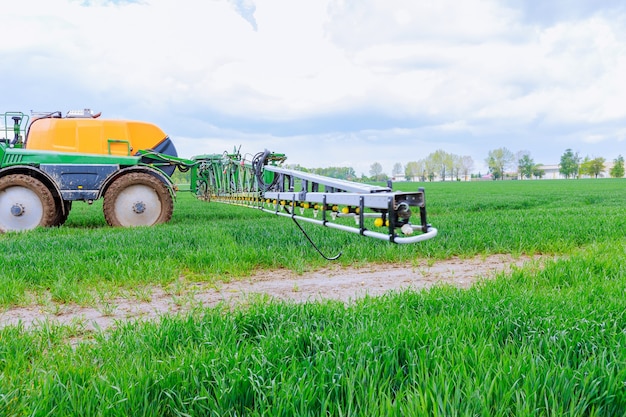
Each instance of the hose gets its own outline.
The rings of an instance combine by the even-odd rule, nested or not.
[[[257,153],[252,160],[252,169],[257,181],[258,186],[260,191],[265,192],[275,187],[279,179],[279,175],[274,175],[273,180],[268,184],[263,177],[264,170],[263,168],[267,163],[267,157],[272,153],[267,149],[262,152]]]

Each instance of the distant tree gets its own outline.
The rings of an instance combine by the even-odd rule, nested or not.
[[[597,157],[592,160],[591,171],[592,175],[594,175],[596,179],[605,169],[606,168],[605,163],[606,162],[605,158],[601,157]]]
[[[427,159],[431,159],[435,173],[438,174],[442,181],[445,181],[447,175],[450,174],[451,176],[452,164],[452,160],[450,155],[446,152],[440,149],[429,155]]]
[[[579,172],[583,175],[594,176],[592,177],[597,178],[601,172],[605,169],[605,159],[601,157],[596,157],[598,158],[590,159],[587,155],[584,160],[580,164]]]
[[[578,153],[574,153],[571,149],[568,148],[561,157],[561,161],[559,165],[559,172],[567,178],[574,178],[578,175],[579,169],[580,158]]]
[[[609,173],[611,177],[616,178],[623,178],[625,173],[624,164],[624,159],[620,154],[613,162],[614,162],[614,164]]]
[[[591,176],[591,160],[589,156],[585,156],[585,157],[579,164],[579,174],[582,176],[587,175]]]
[[[356,173],[352,167],[326,167],[324,168],[313,168],[308,170],[308,171],[316,174],[330,177],[339,179],[352,180],[356,179]]]
[[[535,166],[534,160],[530,157],[530,153],[526,152],[523,152],[518,159],[518,171],[521,178],[525,178],[530,179],[533,175],[533,170]]]
[[[405,176],[407,179],[414,180],[419,177],[424,170],[424,160],[418,161],[412,161],[407,163],[405,167]],[[420,180],[425,181],[425,178]]]
[[[437,165],[435,161],[433,160],[432,155],[432,154],[424,160],[424,169],[422,175],[423,178],[428,180],[429,181],[434,181],[436,174],[437,169]]]
[[[444,164],[446,168],[446,170],[451,180],[453,180],[455,175],[455,161],[457,157],[457,156],[453,154],[445,153],[444,156]]]
[[[373,181],[381,181],[382,179],[382,173],[383,169],[381,164],[377,162],[374,162],[370,167],[370,175]]]
[[[490,172],[494,177],[494,179],[504,179],[505,170],[509,168],[513,162],[515,158],[514,154],[509,150],[505,147],[504,147],[489,151],[488,156],[485,161],[488,167]]]
[[[456,181],[460,181],[460,174],[462,170],[463,167],[462,162],[462,157],[458,155],[452,154],[451,153],[450,157],[452,164],[452,168],[451,173],[454,175],[450,176],[456,180]]]
[[[532,169],[532,173],[533,177],[538,178],[540,179],[541,177],[542,179],[545,174],[545,171],[542,169],[540,164],[535,164]]]
[[[402,164],[398,162],[396,163],[395,163],[392,169],[392,177],[396,177],[403,174],[404,170]]]
[[[471,156],[462,156],[461,159],[461,172],[463,175],[466,181],[468,180],[468,174],[469,176],[471,171],[474,167],[474,162]]]

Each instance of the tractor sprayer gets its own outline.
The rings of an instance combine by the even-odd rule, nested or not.
[[[60,226],[65,222],[74,201],[92,202],[102,197],[105,218],[111,226],[148,226],[170,221],[173,209],[173,201],[178,188],[170,177],[176,169],[189,175],[191,192],[201,200],[245,206],[275,215],[291,218],[315,248],[322,254],[301,226],[300,221],[400,244],[415,243],[435,237],[438,231],[427,223],[424,188],[411,192],[393,192],[391,185],[378,186],[327,177],[284,167],[286,155],[266,150],[245,158],[237,148],[231,153],[197,155],[189,159],[178,157],[174,143],[162,130],[153,124],[135,121],[102,119],[90,110],[68,112],[64,118],[61,112],[33,112],[32,117],[20,112],[4,112],[4,129],[0,130],[0,232],[27,230],[39,226]]]

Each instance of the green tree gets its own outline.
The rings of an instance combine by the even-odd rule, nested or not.
[[[592,160],[591,170],[592,176],[593,174],[596,179],[606,168],[605,164],[606,160],[602,157],[597,157]]]
[[[504,147],[489,151],[488,156],[485,161],[489,168],[489,172],[494,176],[494,179],[504,179],[505,170],[509,168],[513,162],[515,158],[514,154],[509,150],[505,147]]]
[[[423,173],[425,169],[424,160],[418,161],[412,161],[407,163],[405,167],[405,177],[409,180],[414,180],[419,177],[421,181],[425,181],[425,179],[420,178],[420,176],[424,177]]]
[[[446,177],[448,174],[452,175],[452,159],[450,155],[446,152],[440,149],[432,153],[427,157],[432,163],[434,170],[434,172],[438,174],[442,181],[445,181]]]
[[[534,160],[531,158],[529,153],[525,152],[521,156],[518,160],[518,171],[521,178],[525,178],[530,179],[533,175],[533,170],[535,166]]]
[[[574,153],[571,149],[568,148],[561,157],[561,161],[559,165],[559,172],[567,178],[574,178],[578,175],[579,169],[580,158],[578,153]]]
[[[404,171],[403,167],[401,163],[397,162],[398,163],[395,163],[392,169],[392,177],[397,177],[403,173]]]
[[[591,159],[587,156],[580,165],[579,171],[583,175],[594,176],[592,177],[597,178],[601,172],[605,169],[605,159],[601,157],[597,157],[593,159]]]
[[[463,168],[462,161],[462,157],[458,155],[454,154],[453,153],[450,157],[452,164],[451,177],[457,181],[460,181],[460,175]]]
[[[310,172],[316,174],[330,177],[340,179],[351,180],[356,179],[356,173],[352,167],[326,167],[324,168],[316,168],[310,169]]]
[[[461,159],[461,171],[464,176],[466,181],[468,180],[468,175],[470,175],[470,171],[472,170],[474,166],[474,162],[471,156],[462,156]]]
[[[374,162],[370,167],[370,175],[373,181],[381,181],[382,179],[382,173],[383,169],[381,164],[377,162]]]
[[[544,174],[545,176],[545,172],[542,168],[541,170],[541,164],[537,164],[533,166],[532,173],[533,177],[538,178],[543,178]]]
[[[614,178],[620,178],[624,177],[625,172],[624,165],[624,158],[620,155],[613,161],[614,163],[613,167],[610,170],[610,176]]]
[[[580,162],[579,167],[579,172],[580,176],[587,175],[591,176],[591,164],[592,160],[587,156]]]
[[[422,176],[427,179],[431,182],[434,181],[436,174],[437,168],[438,168],[435,162],[432,157],[433,153],[424,160],[424,170]]]
[[[411,169],[414,170],[419,165],[421,180],[424,181],[428,180],[433,181],[438,176],[440,180],[445,181],[447,178],[460,180],[460,174],[468,175],[473,166],[473,160],[468,156],[461,156],[448,153],[440,149],[430,154],[424,159],[417,162]]]
[[[455,168],[455,161],[458,157],[454,154],[444,153],[444,159],[443,161],[446,168],[446,170],[451,180],[453,180],[454,176]]]

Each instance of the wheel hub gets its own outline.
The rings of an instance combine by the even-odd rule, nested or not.
[[[18,203],[16,203],[11,207],[10,211],[13,216],[18,217],[23,215],[25,211],[25,210],[24,206]]]
[[[161,195],[156,191],[164,186],[156,179],[147,174],[139,173],[131,173],[120,178],[110,187],[105,196],[104,209],[105,217],[110,224],[116,226],[130,227],[135,226],[147,226],[155,224],[163,213],[163,210],[168,209],[163,204],[167,200],[161,201]],[[164,197],[170,197],[169,194]]]
[[[132,208],[135,213],[137,214],[141,214],[145,212],[146,208],[146,206],[144,202],[140,201],[134,203]]]
[[[18,184],[4,187],[0,193],[0,232],[29,230],[41,225],[46,227],[51,219],[50,207],[44,204],[41,193],[48,191],[43,188],[34,190],[21,183],[28,183],[29,187],[33,180],[20,175],[13,175]]]

